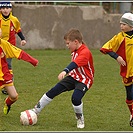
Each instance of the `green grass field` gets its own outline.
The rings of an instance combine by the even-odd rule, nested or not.
[[[121,81],[121,77],[119,75],[119,67],[118,63],[107,55],[104,55],[97,50],[91,49],[94,58],[95,74],[95,78],[94,83],[90,90],[86,94],[83,99],[84,105],[85,129],[76,129],[76,122],[74,112],[72,107],[71,100],[72,91],[70,92],[63,93],[55,98],[52,102],[43,109],[38,118],[37,124],[33,126],[22,126],[19,120],[20,112],[34,107],[34,106],[45,92],[55,85],[58,81],[57,77],[58,75],[71,60],[71,58],[69,50],[25,50],[31,55],[39,60],[39,65],[36,67],[34,67],[30,64],[21,60],[13,59],[13,66],[14,78],[15,86],[19,94],[19,98],[17,102],[13,104],[10,112],[7,116],[3,114],[3,102],[6,97],[4,94],[0,93],[0,103],[1,107],[0,114],[0,131],[133,131],[133,128],[129,126],[129,111],[125,102],[125,89]]]

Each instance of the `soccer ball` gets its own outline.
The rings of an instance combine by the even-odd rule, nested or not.
[[[37,115],[34,111],[30,110],[26,110],[20,113],[20,123],[25,126],[31,125],[35,125],[37,122]]]

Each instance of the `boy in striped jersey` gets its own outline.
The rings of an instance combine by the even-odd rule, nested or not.
[[[130,113],[130,126],[132,126],[133,128],[133,14],[131,13],[126,13],[124,14],[123,14],[120,20],[120,24],[121,32],[120,32],[116,35],[110,40],[106,43],[104,44],[100,50],[102,53],[110,55],[113,58],[119,63],[120,67],[120,74],[123,80],[123,83],[125,87],[126,91],[126,103],[129,109]]]
[[[93,83],[94,77],[94,72],[93,59],[92,55],[90,51],[87,47],[83,42],[82,39],[82,35],[79,30],[75,29],[72,29],[65,34],[64,38],[66,45],[71,52],[72,58],[72,60],[70,64],[58,75],[58,79],[60,80],[56,85],[43,95],[39,101],[32,110],[36,113],[39,114],[44,107],[52,101],[54,97],[55,97],[63,92],[74,90],[74,91],[71,98],[73,108],[76,116],[77,122],[77,128],[84,128],[85,124],[84,123],[83,106],[83,102],[81,101],[86,92],[89,90]]]

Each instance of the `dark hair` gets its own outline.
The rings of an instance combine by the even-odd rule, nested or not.
[[[82,35],[79,30],[73,28],[71,29],[64,35],[64,39],[67,40],[74,41],[75,39],[79,41],[80,43],[84,41],[81,40],[83,39]]]

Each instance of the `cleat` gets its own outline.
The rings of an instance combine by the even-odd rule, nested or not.
[[[133,127],[133,118],[131,114],[130,117],[130,126]]]
[[[10,106],[5,103],[3,110],[3,111],[6,116],[9,112],[11,108],[11,106]]]
[[[85,127],[84,120],[84,116],[83,115],[79,118],[80,117],[76,117],[77,121],[77,128],[84,128]]]
[[[3,89],[2,88],[2,93],[6,95],[8,95],[7,90]]]
[[[77,119],[77,128],[84,128],[84,121],[81,117],[80,119]]]

